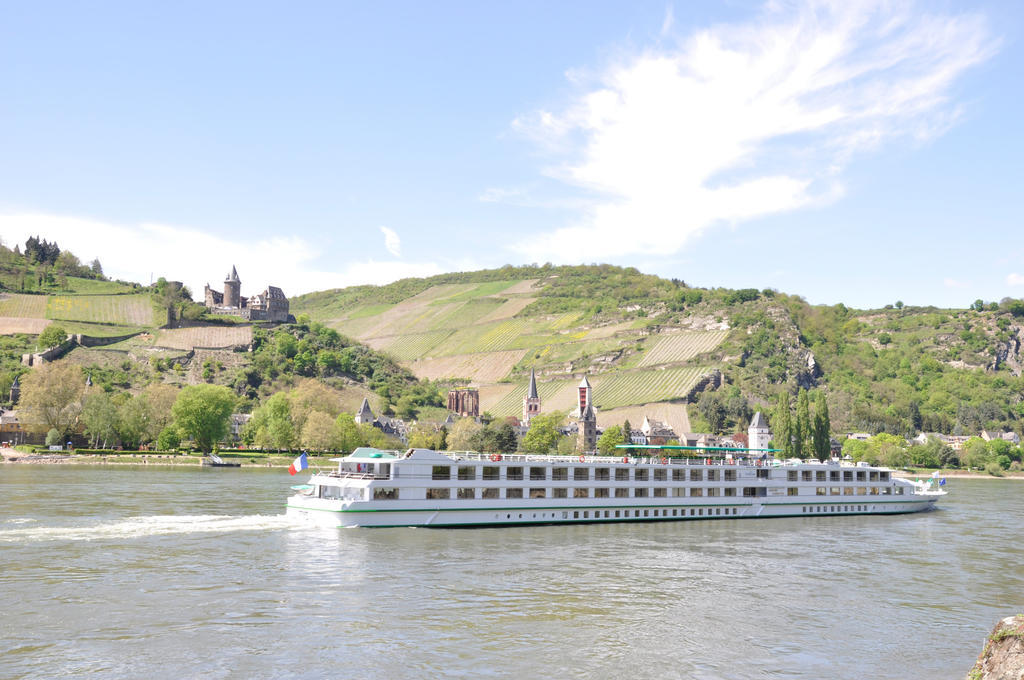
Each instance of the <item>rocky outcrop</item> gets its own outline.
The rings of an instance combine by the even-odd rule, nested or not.
[[[1024,363],[1021,356],[1021,348],[1020,329],[1015,327],[1011,329],[1012,335],[1006,340],[995,344],[993,361],[985,368],[990,371],[994,371],[1005,365],[1011,372],[1015,376],[1020,376],[1024,367]]]
[[[975,665],[967,675],[967,680],[1024,680],[1024,614],[1003,619],[995,627],[990,635]]]

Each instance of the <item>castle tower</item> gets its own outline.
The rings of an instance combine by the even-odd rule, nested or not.
[[[541,401],[538,393],[535,374],[535,370],[531,368],[531,375],[527,393],[523,401],[523,424],[528,425],[534,416],[539,415],[541,406]]]
[[[764,417],[761,412],[756,412],[748,429],[748,445],[750,449],[767,449],[771,440],[771,431]]]
[[[10,392],[10,401],[12,405],[16,405],[20,398],[20,376],[16,376],[13,381],[11,385]]]
[[[223,300],[223,305],[226,307],[241,308],[240,281],[235,267],[233,264],[231,272],[226,278],[224,283]]]

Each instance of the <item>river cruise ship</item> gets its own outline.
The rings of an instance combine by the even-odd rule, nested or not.
[[[712,457],[709,450],[690,450],[685,453],[709,456],[701,458],[663,457],[664,450],[647,449],[644,456],[558,456],[482,454],[411,449],[403,453],[364,448],[336,460],[337,470],[313,473],[307,484],[297,485],[287,504],[287,515],[334,527],[459,527],[642,521],[662,521],[912,513],[932,509],[945,491],[939,487],[940,480],[913,481],[894,477],[892,470],[863,463],[775,460],[766,453],[748,450]]]

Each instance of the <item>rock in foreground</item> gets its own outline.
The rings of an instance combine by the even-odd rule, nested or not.
[[[1024,614],[1002,619],[988,637],[986,644],[975,665],[967,675],[967,680],[1024,680]]]

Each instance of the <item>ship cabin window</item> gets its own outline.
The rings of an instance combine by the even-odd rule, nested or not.
[[[500,468],[496,466],[485,466],[482,471],[484,480],[496,480],[500,479]]]
[[[653,497],[667,497],[667,489],[663,487],[653,488]]]
[[[707,481],[719,481],[720,471],[716,470],[707,470]]]
[[[578,467],[573,469],[573,477],[574,481],[588,481],[590,477],[590,469],[585,467]]]
[[[457,488],[457,498],[461,500],[471,500],[476,498],[476,488]]]
[[[808,482],[813,481],[812,476],[812,471],[807,470],[803,470],[801,473],[801,481]]]
[[[557,481],[568,481],[568,468],[564,467],[556,467],[552,469],[552,480]]]
[[[699,469],[690,470],[689,481],[703,481],[703,470]]]
[[[649,481],[649,470],[645,468],[639,468],[635,470],[634,477],[634,481]]]
[[[458,480],[476,480],[476,466],[458,466]]]
[[[879,481],[886,482],[890,481],[890,473],[887,471],[880,471],[879,474]]]
[[[821,496],[827,495],[826,494],[826,487],[816,487],[816,495]]]
[[[546,488],[531,488],[529,491],[529,498],[546,498]]]
[[[496,499],[500,498],[500,488],[484,488],[482,491],[482,498],[487,499]]]
[[[787,481],[794,482],[798,481],[798,472],[795,470],[787,471]]]
[[[518,466],[515,467],[508,467],[506,470],[506,479],[511,480],[523,480],[523,468]]]
[[[743,487],[743,497],[755,497],[764,494],[759,494],[759,487]]]
[[[690,496],[693,497],[702,497],[703,495],[703,489],[701,488],[691,488],[690,491]]]
[[[678,482],[685,481],[685,475],[686,471],[681,469],[672,469],[672,481]]]
[[[542,467],[530,467],[529,472],[530,480],[546,480],[546,468]]]
[[[319,497],[327,499],[337,499],[342,497],[341,488],[337,486],[320,486],[320,493]]]
[[[769,479],[770,475],[769,476],[770,471],[765,469],[760,469],[756,470],[756,479]]]
[[[787,490],[787,495],[790,496],[795,496],[799,495],[799,491],[798,487],[788,487]]]
[[[656,482],[662,482],[667,481],[667,476],[668,470],[661,468],[654,470],[654,474],[653,479]]]
[[[672,495],[675,497],[682,497],[686,495],[686,489],[681,487],[674,487],[672,490]]]
[[[870,495],[878,495],[879,491],[878,487],[870,487]]]
[[[610,468],[595,468],[595,481],[610,481]]]
[[[853,480],[853,471],[847,470],[843,472],[843,481],[846,482],[852,482]]]
[[[610,497],[609,489],[605,487],[600,488],[596,488],[594,491],[595,498],[606,498]]]
[[[451,499],[451,488],[428,488],[426,491],[426,499],[430,500]]]
[[[829,472],[829,482],[840,482],[840,474],[838,470],[833,470]]]
[[[648,497],[648,488],[635,488],[634,491],[634,497]]]
[[[373,500],[399,500],[399,488],[392,488],[380,487],[374,489],[373,496]]]
[[[820,470],[815,472],[815,481],[822,482],[826,481],[826,476],[825,471],[820,471]]]
[[[830,487],[830,495],[840,495],[841,491],[840,492],[840,487]]]
[[[449,480],[451,477],[451,466],[443,465],[432,466],[432,480]]]
[[[867,493],[867,488],[865,487],[857,487],[857,494],[860,495],[866,495]]]
[[[716,497],[720,495],[720,489],[716,488],[706,488],[706,496],[712,497]]]
[[[506,499],[519,499],[523,498],[523,488],[507,488],[505,491],[505,495]]]
[[[869,472],[869,481],[878,481],[878,471],[873,470]]]
[[[554,488],[552,491],[552,498],[568,498],[567,488]]]
[[[573,489],[573,498],[590,498],[590,488],[585,488],[580,487]]]
[[[629,488],[615,488],[615,498],[629,498]]]
[[[859,471],[856,471],[856,481],[866,481],[866,475],[865,471],[861,470],[857,470]]]
[[[843,488],[844,495],[853,495],[854,491],[854,487],[851,487],[847,486]]]
[[[724,470],[724,481],[728,482],[731,481],[736,481],[737,477],[736,474],[736,470]]]
[[[629,476],[630,470],[627,468],[615,468],[615,481],[629,481]]]
[[[881,490],[881,494],[884,495],[891,495],[891,487],[882,487]]]
[[[897,487],[896,486],[895,493],[897,495],[903,495],[904,493],[904,488],[901,486]]]
[[[725,488],[724,491],[724,495],[728,497],[732,497],[736,496],[736,489],[734,488]]]

